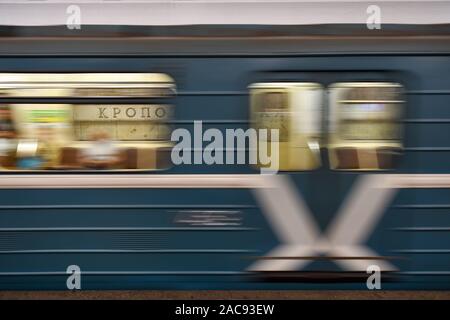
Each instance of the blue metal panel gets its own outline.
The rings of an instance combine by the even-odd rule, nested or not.
[[[242,274],[257,256],[265,254],[279,242],[251,192],[247,190],[0,190],[0,289],[65,289],[66,269],[69,264],[78,264],[86,273],[82,287],[94,289],[122,288],[215,289],[238,288],[261,289],[274,288],[313,288],[317,289],[364,288],[364,283],[263,282]],[[267,80],[311,80],[327,84],[338,81],[361,80],[386,80],[402,82],[407,91],[407,108],[405,118],[405,152],[395,173],[450,173],[450,56],[296,56],[283,57],[163,57],[79,58],[59,57],[21,58],[5,57],[0,59],[0,71],[5,72],[128,72],[161,71],[171,74],[177,83],[176,114],[174,126],[192,130],[192,120],[204,120],[204,128],[247,128],[248,114],[247,86],[253,82]],[[450,289],[450,189],[412,189],[399,192],[370,237],[367,244],[381,255],[393,257],[392,263],[404,272],[383,287],[397,289]],[[360,174],[352,172],[334,172],[329,169],[326,150],[322,150],[322,168],[314,171],[290,174],[298,193],[302,195],[321,229],[326,230]],[[236,230],[216,227],[202,227],[192,230],[175,222],[177,214],[190,210],[214,210],[237,211],[242,215],[242,224]],[[163,173],[259,173],[246,165],[181,165]],[[311,264],[308,270],[319,270],[322,266]],[[340,270],[335,264],[329,264],[332,270]]]

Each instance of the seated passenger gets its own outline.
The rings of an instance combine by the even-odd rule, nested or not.
[[[35,137],[34,138],[20,139],[18,143],[17,152],[17,168],[30,170],[47,169],[53,169],[57,162],[60,148],[57,141],[55,138],[55,131],[51,124],[47,123],[38,123],[40,124],[33,123],[34,129],[33,129]]]
[[[11,117],[11,110],[7,107],[1,106],[0,109],[0,168],[14,167],[14,160],[16,147],[16,143],[14,139],[16,135],[13,123]]]
[[[79,159],[79,163],[84,167],[94,169],[110,169],[117,166],[123,162],[123,160],[119,148],[115,146],[114,142],[110,140],[108,134],[104,132],[95,132],[91,137],[90,146],[83,148],[80,152]]]
[[[38,145],[37,154],[40,159],[41,163],[40,167],[44,169],[51,169],[57,164],[58,160],[59,153],[60,147],[57,141],[57,137],[55,135],[55,129],[49,124],[43,124],[40,125],[37,129]]]

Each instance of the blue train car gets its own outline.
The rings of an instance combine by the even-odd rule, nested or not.
[[[29,155],[41,148],[27,138],[16,150],[22,161],[1,171],[0,179],[0,290],[66,290],[70,275],[81,272],[81,289],[366,289],[366,280],[374,266],[382,273],[382,289],[450,289],[450,30],[447,26],[387,26],[375,36],[360,26],[340,25],[332,28],[215,26],[142,28],[125,27],[120,32],[134,37],[106,37],[98,41],[89,37],[72,37],[58,27],[45,28],[45,32],[64,35],[60,37],[43,37],[23,27],[26,38],[11,38],[14,32],[4,28],[0,46],[0,105],[12,112],[21,135],[25,135],[31,122],[60,123],[62,106],[83,106],[72,115],[79,123],[79,138],[93,126],[88,111],[97,107],[171,105],[172,118],[160,120],[172,130],[185,128],[196,140],[195,121],[202,121],[202,133],[211,127],[225,134],[227,129],[252,128],[252,84],[316,83],[321,89],[318,107],[314,167],[291,167],[276,174],[263,174],[252,164],[194,162],[195,154],[202,154],[207,143],[191,144],[192,163],[171,164],[167,157],[171,148],[164,145],[161,149],[161,162],[156,161],[151,168],[134,165],[125,170],[106,170],[57,167],[38,170],[47,156],[30,162]],[[402,111],[392,123],[402,128],[394,163],[382,168],[379,154],[376,167],[364,167],[359,152],[359,163],[340,166],[332,163],[333,138],[331,128],[332,86],[350,84],[398,84],[401,88]],[[166,75],[157,90],[170,89],[166,94],[112,94],[91,74],[106,74],[109,83],[127,74],[146,74]],[[70,81],[59,78],[69,74],[86,76],[94,93],[54,93]],[[380,108],[390,99],[379,95],[366,100],[363,94],[352,98],[360,108]],[[349,131],[378,137],[371,140],[384,141],[377,128],[384,125],[377,122],[374,129],[358,126]],[[36,106],[22,123],[17,120],[21,111],[30,106]],[[235,157],[240,150],[225,145],[219,152]],[[43,142],[53,143],[56,135],[43,132]],[[135,161],[139,163],[142,149],[130,149]],[[88,27],[90,34],[101,34],[108,28]],[[345,149],[350,153],[361,148],[357,143]],[[293,164],[302,157],[303,151],[293,156]],[[145,79],[136,82],[156,84],[156,80]]]

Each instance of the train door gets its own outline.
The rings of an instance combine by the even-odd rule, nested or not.
[[[321,84],[304,82],[292,83],[280,83],[255,83],[250,86],[250,102],[252,126],[257,129],[277,129],[279,134],[277,142],[269,135],[267,136],[268,150],[272,150],[270,144],[276,143],[274,150],[278,150],[279,171],[289,171],[312,170],[320,166],[320,148],[319,141],[320,135],[323,92]],[[259,143],[266,143],[264,135],[259,135]]]
[[[394,168],[397,160],[402,150],[402,126],[401,122],[403,105],[402,86],[396,83],[380,82],[353,82],[351,83],[337,83],[330,86],[329,91],[329,127],[330,133],[328,147],[331,168],[338,170],[374,170]]]

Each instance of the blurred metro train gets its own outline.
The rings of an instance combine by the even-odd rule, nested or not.
[[[72,275],[79,272],[83,289],[366,289],[366,278],[380,270],[382,289],[450,289],[450,25],[384,25],[381,30],[368,30],[365,25],[336,25],[312,26],[258,26],[226,25],[138,27],[84,26],[78,32],[61,27],[0,27],[0,290],[26,290],[67,289]],[[279,159],[278,174],[262,174],[258,164],[200,161],[209,141],[195,139],[199,123],[202,134],[211,128],[225,134],[227,129],[274,128],[280,133],[275,145]],[[173,164],[173,131],[181,128],[192,134],[191,148],[185,149],[192,161]],[[214,150],[225,158],[236,160],[239,151],[248,157],[251,147],[231,145]]]

